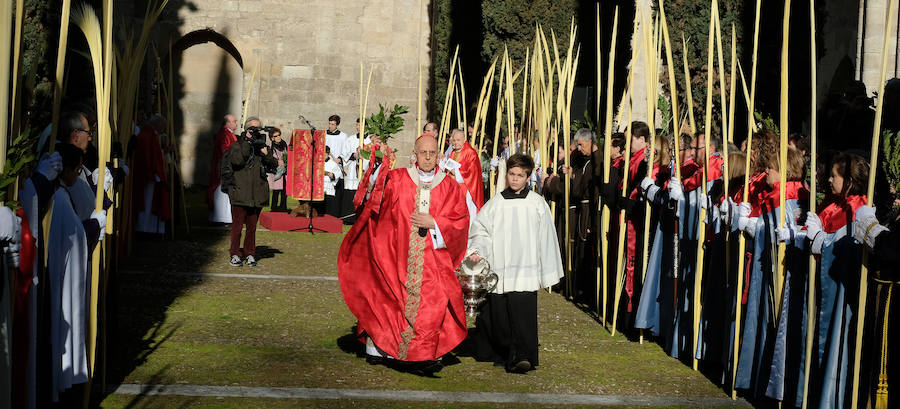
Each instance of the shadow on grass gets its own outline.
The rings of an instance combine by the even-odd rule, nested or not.
[[[285,254],[281,250],[272,247],[266,246],[256,246],[256,256],[257,260],[267,259],[270,258],[274,258],[278,254]]]
[[[110,298],[105,375],[106,385],[118,385],[124,382],[134,370],[148,362],[150,356],[156,352],[180,330],[181,324],[166,321],[170,306],[185,293],[202,282],[202,278],[188,275],[158,274],[152,273],[167,271],[198,271],[216,260],[221,250],[217,248],[223,239],[227,240],[227,231],[216,229],[193,229],[189,233],[179,228],[173,241],[159,238],[135,238],[132,254],[122,260],[119,271],[138,271],[150,274],[115,274],[110,283]],[[185,193],[188,210],[195,214],[191,221],[194,226],[203,225],[205,220],[205,189],[186,189]],[[145,395],[137,395],[127,407],[154,407]],[[166,366],[158,371],[146,383],[151,384],[162,381],[170,368]],[[112,391],[107,389],[94,394],[92,404],[97,407]],[[265,253],[270,257],[282,253],[276,249],[264,248]],[[199,211],[196,207],[202,207],[204,211]]]
[[[164,379],[163,375],[172,365],[166,365],[150,378],[149,382],[143,387],[140,394],[134,396],[123,408],[128,409],[147,408],[154,407],[153,399],[150,397],[149,392],[151,392],[149,385],[154,385],[159,384],[160,380]],[[200,399],[199,397],[190,397],[178,407],[185,408],[190,407]]]
[[[366,354],[365,346],[359,339],[357,335],[357,326],[350,327],[350,332],[338,338],[336,342],[339,348],[345,353],[354,355],[358,358],[365,358],[368,363],[372,365],[380,365],[398,372],[405,373],[426,378],[440,378],[437,374],[444,367],[461,363],[454,353],[449,353],[436,362],[427,361],[421,362],[400,361],[388,358],[373,357]]]

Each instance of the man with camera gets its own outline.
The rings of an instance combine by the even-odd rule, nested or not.
[[[269,190],[266,173],[274,173],[277,167],[277,160],[270,152],[267,143],[268,135],[274,128],[260,128],[258,119],[251,117],[244,132],[225,154],[227,160],[223,160],[222,179],[223,191],[227,190],[230,199],[232,216],[230,254],[230,265],[240,268],[245,260],[248,266],[256,266],[255,241],[256,226],[262,208],[268,204]],[[246,225],[246,231],[242,255],[240,246],[241,230]]]

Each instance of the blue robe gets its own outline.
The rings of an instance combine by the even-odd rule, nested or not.
[[[854,318],[857,300],[859,273],[861,262],[861,250],[859,244],[847,233],[853,226],[848,225],[833,233],[826,236],[822,251],[819,276],[821,292],[819,302],[819,327],[814,359],[816,377],[812,378],[810,385],[821,385],[821,390],[810,389],[811,396],[819,396],[817,407],[822,408],[845,408],[849,405],[850,363],[853,359],[852,355],[855,331]]]
[[[772,299],[774,266],[776,261],[774,229],[776,221],[774,211],[759,216],[754,241],[754,248],[748,292],[745,321],[739,355],[735,388],[749,390],[753,396],[758,396],[762,385],[767,383],[768,368],[763,365],[769,331],[773,323]]]
[[[785,263],[785,283],[780,314],[773,340],[774,344],[770,365],[768,382],[765,393],[767,397],[795,406],[801,406],[805,358],[806,321],[807,313],[806,303],[807,299],[808,253],[789,244],[786,246]],[[796,200],[787,200],[787,223],[794,225],[798,217],[806,212],[801,203]]]

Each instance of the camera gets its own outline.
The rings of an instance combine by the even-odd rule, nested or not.
[[[245,134],[251,144],[254,148],[259,149],[267,145],[267,140],[271,138],[271,134],[275,131],[275,127],[270,126],[262,127],[257,127],[255,126],[247,128],[247,129]]]

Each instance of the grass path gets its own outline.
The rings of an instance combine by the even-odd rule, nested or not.
[[[131,384],[194,385],[345,389],[607,395],[695,398],[726,398],[726,394],[701,374],[668,357],[657,344],[646,342],[642,345],[620,336],[612,337],[590,317],[557,294],[539,293],[539,314],[541,367],[525,375],[506,374],[503,369],[465,357],[437,374],[437,378],[425,378],[366,363],[355,352],[360,348],[350,333],[355,320],[343,302],[338,281],[265,279],[175,274],[198,273],[336,277],[335,259],[342,235],[260,232],[257,239],[263,257],[258,268],[234,268],[227,265],[227,236],[223,230],[203,229],[176,241],[137,242],[134,255],[120,269],[139,273],[118,276],[117,308],[109,359],[108,385]],[[160,408],[177,407],[413,407],[415,402],[367,400],[341,401],[309,399],[260,399],[110,394],[101,402],[102,407]],[[500,404],[449,403],[449,407],[504,407]],[[444,407],[431,402],[422,406]]]

